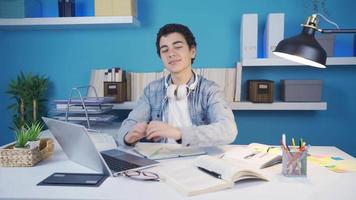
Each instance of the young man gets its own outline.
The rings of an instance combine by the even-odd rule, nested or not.
[[[180,143],[185,146],[210,146],[230,143],[234,141],[237,134],[237,129],[233,114],[225,100],[223,92],[219,86],[213,82],[195,74],[192,70],[192,64],[196,56],[196,44],[195,39],[191,31],[186,26],[179,24],[167,24],[160,29],[157,35],[156,42],[157,52],[165,67],[171,74],[158,80],[152,82],[145,87],[144,93],[139,99],[135,107],[130,113],[128,117],[122,124],[119,130],[117,139],[120,145],[133,145],[141,139],[158,142]]]

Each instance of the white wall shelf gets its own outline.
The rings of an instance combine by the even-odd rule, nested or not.
[[[121,103],[116,103],[112,105],[114,105],[112,109],[121,110],[126,109],[130,110],[134,108],[136,104],[136,102],[132,101],[128,101]]]
[[[234,102],[230,104],[230,107],[234,110],[326,110],[327,108],[327,103],[325,102],[283,102],[263,103],[242,102]]]
[[[242,59],[242,66],[245,67],[253,67],[272,66],[302,66],[304,65],[295,62],[289,61],[285,59],[279,58],[258,58],[254,59]],[[328,57],[327,60],[327,66],[339,65],[356,66],[356,57]],[[309,66],[304,66],[307,67]]]
[[[139,26],[140,22],[136,18],[132,16],[119,16],[97,17],[92,16],[88,17],[62,17],[40,18],[0,18],[0,30],[20,30],[43,29],[52,29],[75,28],[85,28],[108,27],[132,27]]]
[[[232,110],[326,110],[327,108],[327,103],[325,102],[283,102],[263,103],[241,102],[231,102],[230,106]],[[122,109],[126,109],[130,110],[134,108],[136,102],[132,102],[131,101],[127,102],[115,104],[114,103],[113,109],[122,110]]]
[[[327,102],[303,102],[299,103],[295,102],[275,102],[270,104],[262,103],[240,102],[232,104],[232,109],[235,110],[327,110]],[[298,66],[307,67],[309,66],[304,66],[298,63],[292,62],[284,59],[278,58],[258,58],[254,59],[242,59],[242,63],[236,67],[264,67],[279,66],[283,67]],[[327,57],[327,66],[334,66],[338,65],[343,66],[356,66],[356,57]],[[241,83],[237,84],[241,86]]]

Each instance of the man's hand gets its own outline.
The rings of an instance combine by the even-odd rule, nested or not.
[[[159,121],[152,121],[147,125],[146,134],[146,138],[149,140],[158,138],[162,137],[171,138],[175,140],[177,140],[181,139],[181,133],[179,129],[175,127],[169,125],[163,122]]]
[[[135,143],[142,138],[146,136],[146,132],[147,124],[144,122],[139,122],[141,123],[137,123],[131,131],[125,135],[124,139],[127,144],[133,144]]]

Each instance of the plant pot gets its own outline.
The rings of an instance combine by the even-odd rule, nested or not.
[[[39,147],[40,143],[40,140],[35,140],[37,141],[28,141],[27,146],[28,144],[30,149],[35,149],[33,148]]]
[[[27,144],[26,146],[22,147],[18,147],[14,146],[13,149],[20,150],[25,150],[32,149],[29,147],[31,146]]]
[[[30,149],[28,144],[28,148],[24,148],[14,147],[15,146],[15,142],[9,144],[4,146],[3,148],[0,148],[0,167],[29,167],[33,166],[37,163],[44,159],[48,158],[53,155],[54,149],[54,143],[52,138],[42,138],[40,144],[39,148]]]

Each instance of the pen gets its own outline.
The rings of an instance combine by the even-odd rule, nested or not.
[[[267,155],[268,155],[269,150],[273,148],[274,147],[268,147],[266,151],[266,152],[259,156],[259,158],[261,158]]]
[[[282,134],[282,145],[286,147],[287,147],[286,144],[286,135],[284,134]]]
[[[198,167],[198,169],[216,178],[221,179],[221,175],[215,172],[207,170],[207,169],[200,167]]]
[[[300,145],[299,143],[300,149],[302,147],[304,142],[303,143],[303,138],[300,138]]]
[[[256,152],[254,152],[244,157],[244,159],[248,159],[256,155],[257,154],[259,153]]]
[[[297,149],[294,137],[293,136],[292,141],[293,150],[296,151]]]

